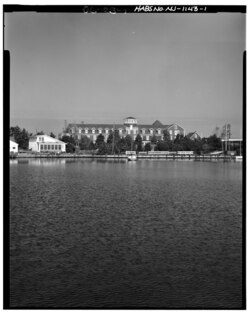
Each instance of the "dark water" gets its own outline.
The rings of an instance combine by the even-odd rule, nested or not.
[[[242,306],[242,163],[176,161],[148,161],[126,162],[78,160],[20,160],[11,162],[10,170],[10,307],[62,308],[67,307],[115,308],[119,307],[146,308],[238,308]]]

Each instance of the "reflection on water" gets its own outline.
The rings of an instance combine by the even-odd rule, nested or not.
[[[55,159],[37,158],[29,158],[31,159],[25,158],[21,158],[14,160],[10,160],[10,164],[27,164],[35,166],[52,166],[65,164],[68,161],[65,159]]]
[[[161,161],[157,160],[130,162],[125,161],[67,160],[35,160],[10,164],[10,281],[11,285],[10,300],[12,307],[37,307],[108,308],[121,307],[146,308],[240,308],[242,302],[242,165],[237,163],[219,163],[179,161]]]

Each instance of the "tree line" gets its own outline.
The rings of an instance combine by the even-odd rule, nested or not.
[[[192,140],[189,137],[178,134],[174,140],[170,140],[170,135],[168,131],[164,130],[163,140],[157,140],[157,136],[153,135],[150,142],[143,145],[143,141],[140,133],[136,137],[134,141],[130,135],[128,135],[121,137],[117,129],[116,131],[110,133],[106,142],[102,133],[98,135],[95,143],[85,135],[78,139],[72,135],[71,136],[65,135],[60,139],[67,144],[66,148],[67,152],[72,153],[83,150],[91,151],[96,150],[96,154],[121,154],[131,150],[139,152],[144,151],[152,151],[150,150],[159,151],[194,151],[195,154],[207,153],[218,150],[218,151],[222,150],[221,139],[215,134],[207,138]]]
[[[153,150],[158,151],[194,151],[195,154],[208,153],[214,151],[222,151],[222,145],[221,138],[225,137],[225,126],[224,126],[220,135],[218,126],[215,129],[214,134],[208,137],[200,139],[192,140],[189,137],[178,134],[174,140],[170,140],[170,133],[166,130],[163,131],[163,139],[159,141],[155,135],[153,135],[150,142],[143,145],[143,141],[140,133],[136,137],[134,141],[130,135],[120,136],[118,129],[110,133],[106,142],[103,134],[98,134],[95,144],[91,139],[84,135],[79,139],[73,135],[69,136],[65,135],[60,138],[60,140],[66,143],[66,151],[72,153],[83,150],[86,151],[94,151],[98,154],[121,154],[129,150],[140,152],[141,151],[149,151]],[[18,125],[14,127],[10,127],[9,133],[10,137],[13,137],[14,141],[18,143],[20,149],[28,150],[29,144],[29,139],[33,134],[29,132],[25,128],[21,129]],[[230,125],[226,125],[226,136],[230,138]],[[43,130],[34,134],[37,135],[44,135]],[[54,132],[50,132],[50,136],[55,138]]]
[[[13,138],[16,143],[19,144],[19,149],[27,150],[29,147],[29,139],[34,135],[42,135],[46,134],[42,131],[36,132],[36,134],[31,133],[27,130],[24,128],[22,129],[18,126],[11,126],[9,130],[9,136]],[[56,137],[54,133],[52,132],[50,132],[50,136],[54,138]]]

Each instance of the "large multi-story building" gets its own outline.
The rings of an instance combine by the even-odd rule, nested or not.
[[[133,117],[127,117],[122,124],[89,124],[81,123],[79,124],[75,123],[71,123],[67,125],[62,135],[69,135],[76,136],[80,140],[82,136],[86,136],[94,142],[96,141],[98,135],[102,134],[106,141],[111,131],[112,133],[114,129],[118,131],[120,136],[123,137],[130,135],[134,141],[138,133],[141,136],[144,144],[151,141],[152,137],[155,136],[157,140],[162,140],[164,135],[163,132],[165,130],[169,131],[170,139],[174,140],[178,134],[185,136],[185,130],[181,127],[175,123],[168,125],[162,124],[158,119],[152,124],[138,124],[137,119]]]

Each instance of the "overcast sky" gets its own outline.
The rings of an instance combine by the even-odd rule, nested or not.
[[[11,60],[11,96],[10,105],[11,125],[16,124],[33,132],[37,129],[58,134],[64,128],[64,121],[80,123],[122,123],[126,116],[135,116],[140,124],[152,123],[157,119],[166,124],[176,123],[185,128],[186,132],[196,131],[204,136],[210,135],[216,126],[222,127],[226,122],[232,125],[232,137],[236,138],[241,136],[242,122],[242,86],[243,52],[245,48],[245,14],[233,13],[199,14],[67,14],[20,12],[5,14],[5,49],[10,50]]]

